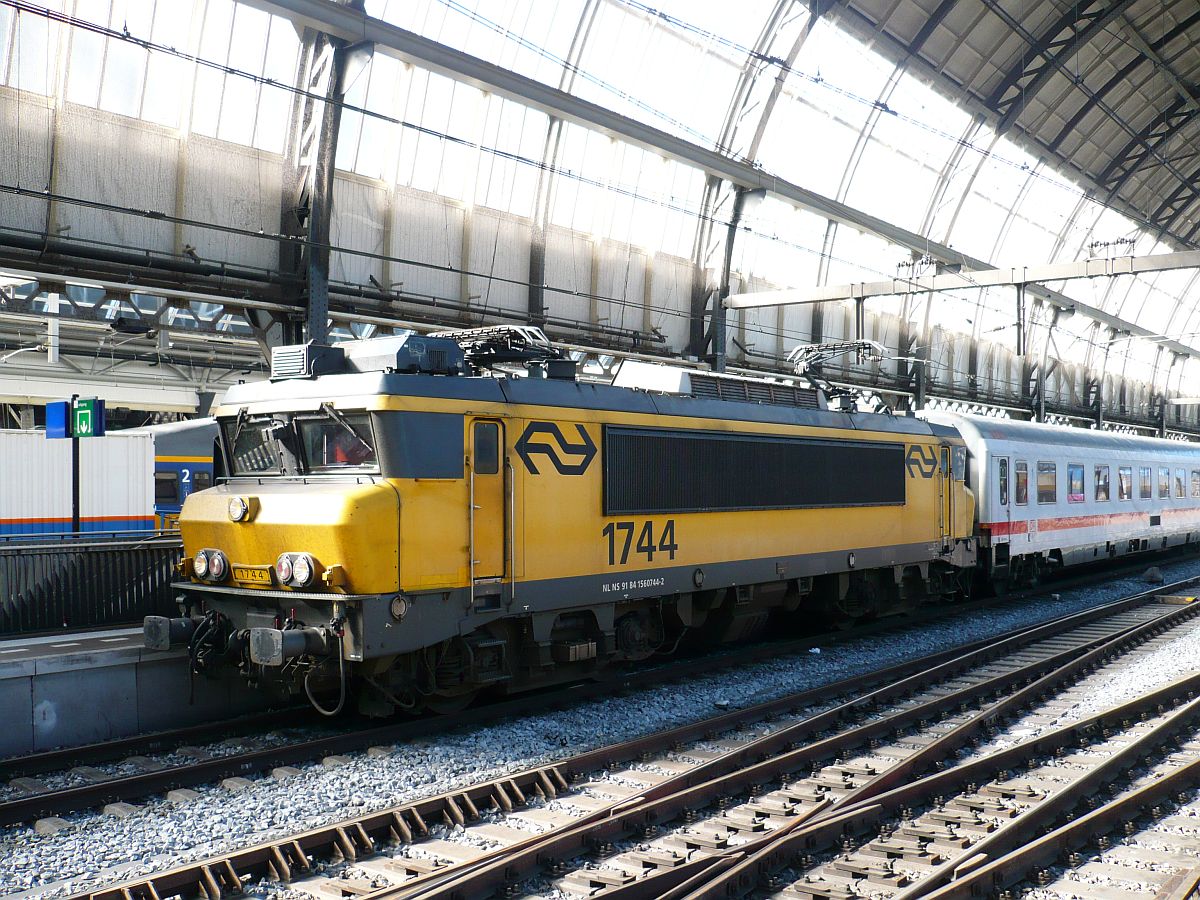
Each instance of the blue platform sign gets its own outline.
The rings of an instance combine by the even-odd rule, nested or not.
[[[51,402],[46,405],[46,438],[69,438],[73,437],[71,428],[72,420],[70,401]]]
[[[102,399],[90,398],[48,403],[46,407],[46,438],[67,438],[102,437],[106,434],[105,411],[105,403]]]

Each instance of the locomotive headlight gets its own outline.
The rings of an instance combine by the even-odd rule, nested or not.
[[[284,554],[277,559],[275,566],[275,572],[277,580],[281,584],[286,584],[291,581],[293,574],[293,568],[291,556]]]
[[[209,569],[209,562],[208,551],[202,550],[195,554],[192,565],[194,574],[199,578],[203,579],[207,578]]]
[[[291,583],[300,586],[306,586],[310,584],[313,578],[315,567],[312,558],[306,554],[297,554],[292,561],[292,576]]]
[[[227,509],[228,515],[231,520],[235,522],[242,522],[247,516],[249,511],[249,507],[246,501],[241,497],[232,497],[229,502]]]
[[[207,553],[208,559],[208,580],[216,582],[223,581],[229,570],[228,563],[223,553],[217,550],[212,550]]]

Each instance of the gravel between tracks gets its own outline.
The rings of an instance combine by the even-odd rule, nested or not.
[[[459,788],[489,778],[554,761],[588,749],[680,725],[716,714],[715,704],[740,708],[941,650],[951,643],[967,642],[1122,597],[1145,587],[1140,578],[1123,578],[1100,586],[1061,592],[1058,602],[1024,601],[988,616],[949,617],[914,634],[892,637],[877,635],[813,653],[790,655],[678,685],[645,689],[624,697],[586,702],[570,709],[526,716],[512,721],[407,744],[386,756],[353,755],[347,764],[328,769],[318,762],[302,767],[302,774],[281,781],[257,776],[250,787],[235,793],[218,786],[197,787],[199,798],[176,806],[159,797],[144,802],[138,811],[122,819],[89,811],[69,816],[70,827],[45,837],[26,825],[0,830],[0,894],[45,899],[72,893],[326,824],[356,814]],[[1200,560],[1187,560],[1160,566],[1168,581],[1200,574]]]

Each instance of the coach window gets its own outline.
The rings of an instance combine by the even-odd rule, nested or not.
[[[1118,490],[1119,500],[1132,500],[1132,467],[1123,466],[1118,468]]]
[[[173,504],[179,501],[178,481],[176,472],[155,472],[155,504]]]
[[[1096,465],[1094,470],[1095,478],[1094,483],[1095,501],[1108,501],[1110,498],[1110,466],[1106,465]]]
[[[1170,469],[1167,467],[1159,467],[1158,472],[1158,499],[1170,499]]]
[[[1085,485],[1084,466],[1080,464],[1068,464],[1068,475],[1067,498],[1069,502],[1084,502],[1086,498],[1085,491]],[[1039,503],[1041,501],[1039,488]]]
[[[1175,497],[1178,499],[1186,498],[1186,470],[1178,467],[1175,471]]]
[[[1200,498],[1200,470],[1191,470],[1191,477],[1190,481],[1191,485],[1191,498]]]
[[[191,493],[193,493],[210,488],[212,485],[212,476],[209,472],[203,471],[192,473],[192,486]]]
[[[1037,498],[1039,504],[1052,504],[1056,502],[1056,463],[1039,461],[1037,465]]]
[[[1007,506],[1009,502],[1009,482],[1008,459],[1002,457],[998,462],[999,492],[999,499],[1000,505]]]
[[[1018,460],[1015,464],[1015,503],[1019,505],[1026,505],[1028,502],[1028,466],[1026,462]]]
[[[1152,471],[1151,467],[1139,467],[1139,499],[1152,499]]]

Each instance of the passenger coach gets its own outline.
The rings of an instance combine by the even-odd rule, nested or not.
[[[971,450],[969,482],[978,500],[978,528],[982,554],[990,570],[993,583],[1029,583],[1054,568],[1200,542],[1200,448],[1196,444],[1052,425],[930,412],[928,419],[956,428]]]

